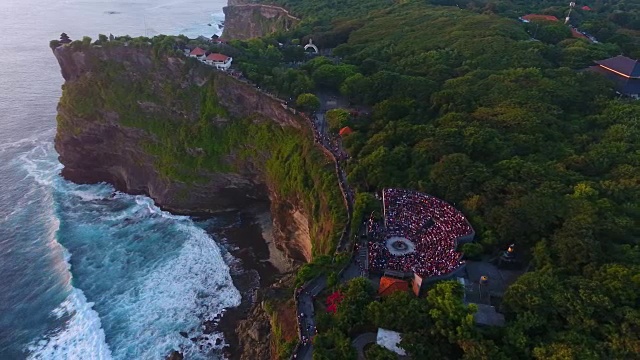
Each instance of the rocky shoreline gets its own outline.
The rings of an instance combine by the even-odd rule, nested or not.
[[[62,177],[79,184],[107,182],[123,193],[148,195],[162,209],[175,214],[189,215],[196,219],[231,219],[228,227],[211,226],[209,230],[224,252],[229,253],[232,280],[242,295],[241,306],[225,311],[224,316],[202,324],[204,335],[222,331],[227,345],[224,357],[231,359],[270,359],[269,318],[261,306],[261,299],[268,299],[276,292],[282,297],[290,296],[290,292],[273,289],[291,280],[298,261],[311,261],[312,236],[325,236],[332,231],[332,221],[319,221],[322,226],[312,230],[309,225],[312,212],[296,194],[281,195],[277,182],[266,182],[264,163],[271,155],[266,150],[241,163],[235,163],[236,152],[220,155],[220,161],[235,168],[234,172],[210,171],[203,174],[207,181],[188,183],[167,176],[157,164],[157,154],[150,153],[144,144],[160,141],[147,128],[127,124],[124,116],[108,106],[104,99],[96,95],[88,113],[81,105],[89,92],[104,92],[102,87],[123,87],[144,84],[151,89],[200,87],[202,93],[213,94],[218,101],[215,105],[225,110],[227,117],[211,117],[210,122],[216,126],[222,126],[230,120],[257,117],[297,131],[286,136],[311,139],[311,130],[304,126],[303,119],[283,107],[280,101],[248,84],[204,66],[195,66],[181,57],[167,56],[157,59],[150,47],[106,46],[59,46],[51,47],[65,79],[63,95],[58,106],[58,129],[54,144],[63,165]],[[165,93],[154,93],[156,102],[141,102],[129,98],[129,108],[140,118],[155,118],[161,114],[169,121],[184,123],[185,130],[199,119],[200,109],[182,98],[164,102]],[[106,72],[99,64],[106,61],[121,67],[114,73]],[[261,36],[274,30],[269,27],[262,27],[252,36]],[[251,22],[225,19],[226,26],[235,23],[251,26]],[[88,80],[102,75],[104,84]],[[168,358],[181,359],[182,355],[174,351]],[[149,63],[163,64],[150,70]],[[328,203],[328,199],[320,196],[322,202]],[[311,157],[313,150],[303,155]]]
[[[281,251],[276,248],[272,238],[272,221],[268,204],[260,203],[238,212],[233,212],[219,216],[222,220],[209,225],[204,228],[216,239],[223,252],[226,252],[234,285],[242,295],[241,303],[238,307],[229,309],[218,319],[202,323],[206,332],[219,331],[224,334],[224,340],[227,345],[221,355],[230,360],[251,359],[268,359],[270,355],[270,320],[260,304],[265,294],[269,292],[270,287],[283,277],[289,276],[295,266]]]

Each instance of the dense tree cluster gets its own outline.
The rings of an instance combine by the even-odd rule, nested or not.
[[[332,132],[347,124],[355,131],[343,141],[352,158],[346,166],[349,182],[356,190],[352,230],[357,230],[358,221],[380,207],[371,193],[385,187],[404,187],[430,193],[455,204],[467,215],[476,231],[480,246],[468,252],[495,252],[514,242],[532,269],[507,290],[501,308],[508,320],[505,329],[477,330],[470,325],[470,309],[454,301],[461,296],[453,285],[438,285],[426,300],[392,297],[381,302],[372,302],[372,294],[362,283],[343,290],[348,295],[336,315],[318,315],[321,348],[351,359],[348,336],[378,325],[407,333],[403,346],[417,358],[514,359],[631,359],[640,357],[640,245],[640,103],[615,98],[609,81],[582,69],[603,58],[624,52],[632,55],[639,50],[627,32],[634,20],[619,19],[613,9],[625,6],[634,17],[633,5],[619,2],[592,4],[594,14],[583,15],[581,29],[597,23],[590,32],[606,42],[597,44],[569,37],[553,23],[538,27],[538,41],[530,40],[535,28],[515,21],[516,13],[540,12],[562,17],[559,2],[545,1],[523,4],[516,2],[459,2],[459,6],[433,6],[414,1],[398,2],[371,1],[291,0],[286,5],[307,19],[293,32],[266,39],[232,42],[225,50],[250,80],[290,100],[315,90],[339,91],[354,104],[371,108],[371,115],[354,117],[342,110],[327,115]],[[317,57],[310,61],[299,46],[310,33],[319,46],[335,47],[332,57]],[[177,43],[190,43],[190,39],[117,39],[108,45],[128,40],[133,45],[150,42],[157,51],[174,51]],[[307,266],[298,282],[335,268],[327,266]],[[297,159],[282,172],[293,183],[306,184],[293,170],[303,160]],[[273,164],[282,165],[296,150],[296,144],[290,141]],[[80,99],[73,104],[81,112],[96,108]],[[351,8],[350,19],[340,19],[333,10]],[[420,331],[408,326],[419,320],[424,325]],[[405,313],[392,311],[392,307],[414,309]]]
[[[351,31],[361,27],[367,14],[375,13],[378,17],[381,9],[387,9],[392,6],[393,1],[359,0],[317,0],[313,1],[303,0],[276,0],[275,3],[285,6],[304,19],[295,32],[298,37],[313,33],[314,41],[322,47],[333,47],[347,41]],[[640,1],[636,0],[621,1],[617,0],[600,1],[588,0],[584,2],[576,2],[576,6],[572,9],[569,24],[575,26],[602,41],[617,44],[627,55],[640,58]],[[561,0],[428,0],[423,2],[413,1],[416,3],[450,7],[457,9],[464,9],[483,14],[496,14],[513,19],[531,13],[552,15],[563,21],[569,12],[569,2]],[[546,24],[551,26],[548,30],[556,30],[556,35],[563,31],[565,37],[571,36],[558,25]],[[541,32],[536,37],[546,37]],[[259,0],[263,2],[273,3],[274,1]],[[529,31],[530,35],[534,35],[536,31]]]
[[[469,253],[481,251],[494,252],[515,242],[532,269],[507,290],[501,308],[508,320],[505,329],[472,330],[467,307],[447,307],[453,318],[438,319],[438,303],[421,303],[408,315],[394,313],[392,309],[373,311],[394,298],[370,305],[367,313],[372,322],[407,332],[406,346],[417,358],[574,359],[624,359],[640,357],[640,294],[640,245],[640,103],[615,98],[608,81],[583,69],[597,60],[622,53],[637,54],[638,47],[615,40],[634,26],[612,15],[623,3],[591,4],[594,13],[576,12],[575,21],[605,43],[596,44],[573,38],[558,24],[521,24],[513,18],[533,11],[564,17],[560,3],[551,1],[523,4],[516,2],[457,2],[462,7],[435,7],[416,2],[405,2],[325,23],[317,19],[317,30],[326,43],[338,45],[332,53],[341,60],[318,58],[296,69],[310,77],[318,88],[337,89],[355,104],[371,106],[371,116],[345,119],[332,113],[331,129],[348,124],[355,132],[343,140],[353,159],[347,165],[349,183],[357,189],[353,218],[360,219],[376,209],[375,199],[366,193],[390,186],[411,188],[439,196],[463,210],[475,227],[480,245]],[[334,320],[346,335],[369,326],[339,312]],[[438,325],[414,336],[405,325],[418,320]],[[602,24],[601,32],[616,18],[609,35],[589,29],[590,24]],[[413,307],[407,299],[395,308]],[[628,3],[628,12],[635,17],[635,8]],[[530,40],[537,27],[538,42]],[[298,9],[310,2],[298,1]]]
[[[468,306],[463,303],[462,298],[463,289],[459,283],[452,281],[439,283],[430,289],[426,298],[418,298],[407,292],[398,292],[375,302],[373,295],[374,292],[368,280],[361,278],[357,278],[342,286],[341,292],[345,297],[338,306],[338,311],[333,315],[323,315],[322,332],[314,341],[314,351],[323,354],[333,348],[347,335],[352,335],[366,331],[375,331],[380,328],[401,332],[403,337],[400,344],[414,359],[447,359],[458,358],[464,354],[466,348],[479,348],[485,341],[473,324],[473,314],[476,310],[474,305]],[[374,358],[385,359],[389,358],[389,353],[378,348],[366,353]],[[351,359],[346,356],[339,359]],[[317,359],[325,359],[319,355]]]

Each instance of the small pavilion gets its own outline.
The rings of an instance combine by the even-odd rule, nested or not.
[[[388,296],[396,292],[405,292],[409,291],[409,285],[407,281],[402,280],[386,276],[383,276],[380,281],[378,292],[379,296]]]
[[[205,60],[206,63],[215,67],[220,70],[227,70],[231,66],[232,58],[223,54],[217,53],[212,53],[207,56]]]

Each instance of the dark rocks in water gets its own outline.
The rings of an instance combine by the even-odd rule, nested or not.
[[[121,14],[121,12],[115,11],[105,11],[106,14],[112,15],[117,14]]]
[[[198,337],[194,337],[190,339],[191,341],[195,343],[196,342],[198,341]]]
[[[186,332],[179,332],[179,334],[185,338],[188,338],[188,333]]]
[[[179,352],[175,350],[174,350],[167,356],[166,360],[183,360],[184,358],[184,356]]]
[[[215,345],[218,346],[221,344],[222,344],[222,340],[221,338],[217,338],[215,342]]]
[[[217,324],[215,321],[207,321],[203,323],[203,333],[206,334],[210,334],[214,332]]]

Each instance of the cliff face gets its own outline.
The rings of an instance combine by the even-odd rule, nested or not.
[[[63,167],[62,176],[77,183],[109,182],[121,191],[133,194],[146,194],[166,209],[181,213],[215,212],[230,209],[240,209],[253,202],[270,200],[274,223],[276,244],[292,258],[307,261],[311,260],[312,236],[319,236],[310,231],[311,212],[295,192],[283,192],[280,183],[267,173],[266,165],[273,156],[269,148],[258,149],[252,136],[269,137],[254,134],[260,130],[281,132],[305,142],[312,136],[300,120],[277,101],[246,84],[196,61],[179,56],[156,56],[151,48],[116,46],[74,48],[69,45],[53,49],[66,81],[58,108],[58,129],[54,143]]]
[[[247,3],[242,0],[229,0],[228,6],[223,8],[225,16],[225,25],[222,37],[229,40],[234,39],[247,39],[264,36],[277,31],[288,30],[301,20],[293,16],[285,9],[277,6]]]

